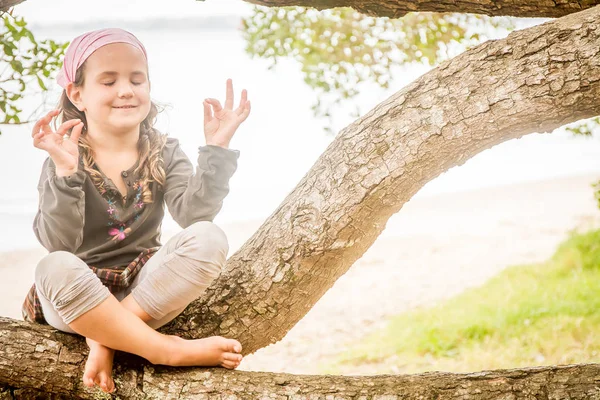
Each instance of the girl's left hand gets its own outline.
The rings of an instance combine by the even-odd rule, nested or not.
[[[209,98],[203,102],[204,110],[204,131],[207,145],[216,145],[221,147],[228,148],[230,140],[241,123],[246,120],[250,112],[250,101],[247,100],[247,91],[242,89],[242,96],[239,107],[233,110],[234,93],[233,90],[232,80],[228,78],[226,86],[226,96],[225,107],[223,108],[217,99]]]

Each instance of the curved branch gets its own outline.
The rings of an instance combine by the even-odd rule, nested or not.
[[[486,42],[442,64],[421,77],[342,130],[298,185],[244,246],[229,259],[226,268],[201,299],[191,304],[180,317],[163,329],[170,333],[197,338],[213,335],[233,337],[242,342],[245,355],[280,340],[372,244],[384,229],[387,221],[425,184],[450,168],[499,143],[531,133],[551,131],[565,124],[600,114],[600,6],[527,29],[514,32],[504,39]]]
[[[466,0],[447,2],[422,2],[410,0],[271,0],[244,0],[253,4],[271,7],[296,6],[311,7],[321,10],[339,7],[350,7],[363,14],[380,17],[400,18],[410,12],[452,12],[481,14],[492,16],[537,17],[557,18],[595,6],[600,4],[600,0],[592,0],[584,2],[576,0],[556,1],[550,2],[542,0],[508,1],[497,1]]]

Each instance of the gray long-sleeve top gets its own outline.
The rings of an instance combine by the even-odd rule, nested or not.
[[[144,204],[141,200],[141,187],[134,171],[138,163],[120,174],[129,189],[125,202],[113,182],[104,175],[106,192],[101,193],[84,170],[81,161],[77,172],[67,177],[56,177],[56,167],[50,157],[45,161],[38,186],[39,196],[39,208],[33,224],[34,233],[42,245],[50,252],[61,250],[72,252],[89,265],[101,268],[121,268],[127,265],[144,250],[151,247],[160,246],[161,225],[166,204],[174,220],[184,229],[196,221],[212,221],[222,207],[223,201],[229,191],[229,180],[237,168],[238,151],[211,145],[199,147],[198,163],[195,175],[192,164],[181,148],[177,139],[168,138],[162,152],[166,176],[165,186],[161,189],[156,183],[152,183],[153,204]]]

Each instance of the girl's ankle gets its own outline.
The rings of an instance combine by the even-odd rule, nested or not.
[[[87,337],[86,338],[86,343],[90,349],[99,345],[101,345],[100,343],[93,340]]]
[[[86,338],[86,342],[90,350],[94,349],[95,350],[97,349],[106,350],[114,353],[114,350],[105,346],[98,342],[88,338]]]
[[[154,361],[150,360],[153,364],[167,365],[172,366],[178,366],[180,362],[182,352],[184,351],[184,347],[186,340],[174,335],[165,335],[165,346],[161,349],[161,353]]]

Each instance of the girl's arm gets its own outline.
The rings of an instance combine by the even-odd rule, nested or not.
[[[33,224],[33,230],[40,243],[50,252],[61,250],[75,252],[80,246],[83,240],[83,232],[85,212],[85,198],[83,186],[86,176],[84,171],[80,169],[71,175],[60,177],[56,175],[56,166],[49,156],[43,165],[42,172],[38,186],[39,198],[39,208]]]
[[[200,146],[195,175],[192,164],[181,148],[177,139],[169,138],[165,146],[166,181],[164,198],[170,213],[175,221],[184,229],[198,221],[212,221],[221,209],[224,199],[229,192],[229,180],[236,170],[240,151],[228,149],[213,145]]]

